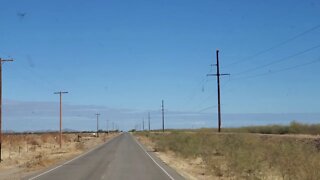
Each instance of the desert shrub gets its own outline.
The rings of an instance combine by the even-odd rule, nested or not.
[[[166,134],[161,134],[151,133],[147,135],[156,145],[158,151],[173,151],[178,155],[187,158],[201,157],[206,165],[207,171],[217,176],[225,176],[230,178],[243,179],[264,179],[267,177],[282,177],[282,179],[320,179],[320,174],[319,170],[320,164],[320,153],[316,146],[318,141],[310,140],[299,140],[294,138],[290,138],[275,136],[263,136],[251,134],[215,134],[205,131],[200,131],[196,133],[175,132]]]
[[[12,148],[16,149],[17,148],[22,144],[24,143],[24,137],[23,135],[15,134],[7,134],[3,135],[3,142],[4,144],[8,144],[9,147]]]
[[[73,140],[76,136],[77,135],[71,134],[63,134],[62,137],[62,141],[65,142],[72,142]]]
[[[271,134],[309,134],[316,135],[320,134],[320,124],[304,124],[294,121],[287,125],[275,125],[257,126],[253,126],[237,128],[230,128],[226,130],[229,132],[243,132],[252,133]]]
[[[34,155],[32,159],[32,160],[26,162],[25,167],[30,168],[35,168],[40,166],[41,167],[45,166],[47,162],[47,159],[44,153],[38,153]]]
[[[76,149],[79,150],[84,150],[85,148],[85,146],[83,142],[77,142],[76,145]]]
[[[39,140],[37,139],[32,139],[29,141],[29,145],[30,144],[34,146],[39,146],[41,144]]]
[[[263,165],[264,156],[263,155],[263,148],[258,144],[260,143],[258,138],[253,136],[245,135],[228,135],[224,137],[222,142],[221,140],[222,146],[222,152],[224,152],[224,156],[227,161],[229,166],[237,176],[241,177],[245,177],[246,179],[258,176],[261,170],[261,166]]]
[[[55,143],[56,142],[55,137],[56,136],[58,136],[54,133],[45,133],[47,134],[42,134],[41,133],[40,138],[42,142],[43,143]]]

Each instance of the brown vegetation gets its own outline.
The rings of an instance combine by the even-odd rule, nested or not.
[[[231,132],[235,132],[252,133],[271,134],[305,134],[316,135],[320,135],[320,124],[305,124],[294,121],[287,125],[276,125],[256,126],[251,126],[238,128],[234,128],[224,129],[224,131]]]
[[[25,173],[41,169],[73,157],[104,142],[111,137],[115,136],[115,134],[107,135],[102,133],[98,139],[90,133],[82,133],[80,139],[78,134],[63,134],[62,143],[62,148],[59,147],[59,135],[56,133],[46,133],[44,134],[9,134],[3,135],[2,152],[2,161],[0,164],[0,179],[4,179],[10,177],[10,179],[20,179]]]
[[[320,139],[316,137],[312,138],[298,138],[289,136],[265,135],[260,135],[244,133],[233,133],[219,134],[206,131],[199,131],[191,133],[180,131],[173,132],[164,134],[160,133],[135,133],[139,136],[147,137],[153,142],[155,151],[169,153],[173,152],[177,156],[186,159],[196,159],[201,158],[204,164],[205,170],[205,174],[211,175],[217,179],[308,179],[312,180],[320,179],[320,173],[319,169],[320,165]]]

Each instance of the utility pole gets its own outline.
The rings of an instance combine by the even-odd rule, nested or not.
[[[148,129],[150,132],[150,112],[148,112]]]
[[[114,131],[114,122],[112,122],[112,128],[113,126],[112,130]]]
[[[95,133],[97,133],[96,137],[99,137],[99,133],[98,135],[99,129],[99,118],[100,114],[98,113],[96,113],[96,118],[97,116],[96,122],[97,120],[96,124],[97,122],[97,132]]]
[[[142,126],[143,126],[142,130],[144,131],[144,119],[143,117]]]
[[[0,163],[2,160],[2,64],[5,62],[11,62],[15,60],[11,59],[1,59],[0,57]]]
[[[162,100],[162,130],[164,133],[164,100]]]
[[[219,59],[219,50],[216,50],[216,64],[215,64],[217,68],[217,73],[215,74],[207,74],[207,76],[215,76],[217,77],[217,81],[218,97],[218,132],[221,132],[221,114],[220,97],[220,76],[231,75],[229,74],[220,74]]]
[[[108,128],[108,119],[106,119],[106,129],[107,135],[109,133]]]
[[[65,92],[59,91],[61,92],[56,92],[53,94],[59,94],[60,96],[60,126],[59,139],[59,143],[61,149],[62,146],[62,94],[65,94],[69,92]]]

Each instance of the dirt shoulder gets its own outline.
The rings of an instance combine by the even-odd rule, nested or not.
[[[191,133],[182,131],[164,134],[149,132],[140,132],[134,133],[138,140],[143,144],[151,151],[155,152],[157,156],[187,179],[264,179],[268,180],[283,179],[320,179],[319,169],[320,163],[320,140],[319,136],[300,135],[267,135],[240,133],[227,133],[215,134],[208,132],[201,132]]]
[[[200,157],[191,159],[192,158],[183,158],[178,156],[173,152],[169,151],[165,152],[161,152],[157,151],[155,145],[149,138],[142,136],[136,136],[137,140],[143,144],[148,150],[153,152],[166,164],[172,168],[176,171],[186,179],[191,180],[195,180],[216,179],[220,179],[222,178],[211,176],[213,175],[206,174],[205,169],[205,165],[203,161]]]
[[[97,139],[92,133],[80,134],[64,134],[63,139],[62,148],[59,147],[58,139],[58,135],[53,133],[46,134],[38,134],[16,135],[7,135],[3,136],[2,161],[0,164],[0,179],[21,179],[21,178],[54,165],[73,158],[99,145],[116,136],[118,134],[101,134]]]

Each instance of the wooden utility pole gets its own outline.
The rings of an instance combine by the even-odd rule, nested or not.
[[[148,112],[148,129],[150,132],[150,112]]]
[[[62,146],[62,94],[65,94],[69,92],[64,92],[60,91],[58,92],[53,93],[55,94],[59,94],[60,96],[60,124],[59,139],[59,143],[61,149]]]
[[[142,129],[144,132],[144,119],[143,117],[142,125]]]
[[[216,61],[217,73],[215,74],[207,74],[207,76],[217,76],[217,82],[218,98],[218,132],[221,132],[221,115],[220,98],[220,76],[231,75],[229,74],[220,74],[219,59],[219,50],[217,50],[216,53]]]
[[[162,129],[163,133],[165,128],[164,127],[164,100],[162,100]]]
[[[97,125],[97,128],[96,137],[99,137],[99,133],[98,135],[99,129],[99,118],[100,114],[98,112],[96,115],[97,120],[96,118],[97,123],[96,121]]]
[[[0,57],[0,163],[2,160],[2,64],[5,62],[11,62],[14,60],[12,59],[7,59],[9,60],[1,59]]]
[[[106,119],[106,132],[109,133],[108,126],[108,119]]]

